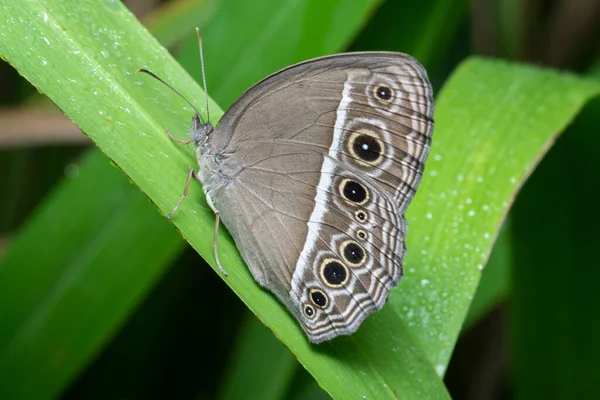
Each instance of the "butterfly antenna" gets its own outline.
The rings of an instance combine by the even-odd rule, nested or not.
[[[207,121],[210,122],[209,103],[208,105],[209,101],[207,90],[205,70],[204,64],[202,38],[201,33],[199,28],[196,28],[198,39],[200,59],[203,83],[203,88],[205,92],[206,111],[207,115]]]
[[[148,70],[144,69],[139,69],[135,71],[137,72],[141,72],[149,75],[160,82],[166,86],[174,92],[184,100],[199,116],[202,123],[204,123],[204,120],[203,120],[201,115],[197,108],[185,97],[178,91],[162,79],[152,72]]]

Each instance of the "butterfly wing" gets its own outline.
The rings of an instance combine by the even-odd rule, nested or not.
[[[402,276],[402,262],[405,252],[406,222],[403,215],[421,179],[433,128],[433,104],[432,91],[424,70],[412,57],[398,53],[350,53],[316,59],[287,68],[270,76],[248,90],[225,114],[202,153],[200,174],[204,189],[217,209],[257,281],[277,295],[296,317],[312,342],[317,343],[341,335],[353,333],[369,313],[382,307],[390,291]]]

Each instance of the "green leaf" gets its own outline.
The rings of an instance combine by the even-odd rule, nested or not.
[[[501,231],[495,243],[489,260],[482,275],[476,294],[470,307],[469,312],[464,325],[463,330],[468,329],[487,313],[495,305],[511,297],[512,293],[512,284],[510,276],[514,257],[513,250],[513,242],[515,241],[510,226],[510,221],[513,219],[511,211],[504,226]],[[573,127],[569,128],[567,134],[572,134],[569,132],[582,126],[581,119],[592,121],[599,111],[593,112],[598,106],[589,106],[591,111],[587,111],[583,117],[578,117],[576,121],[579,122]],[[587,75],[590,77],[600,77],[600,69],[596,68],[591,68]],[[544,163],[540,168],[544,169]],[[574,134],[581,135],[579,132]]]
[[[494,244],[489,260],[485,266],[478,286],[470,307],[462,329],[464,331],[468,330],[476,323],[485,316],[496,306],[507,299],[509,296],[511,283],[510,276],[511,265],[513,256],[512,251],[511,233],[509,228],[510,224],[510,216],[502,228]]]
[[[557,132],[562,131],[590,98],[599,94],[600,86],[595,82],[551,71],[509,64],[504,62],[473,59],[462,64],[439,95],[433,143],[421,189],[407,213],[411,231],[408,236],[407,277],[402,285],[402,295],[396,290],[389,301],[402,315],[441,373],[446,367],[481,274],[502,221],[520,186],[552,143]]]

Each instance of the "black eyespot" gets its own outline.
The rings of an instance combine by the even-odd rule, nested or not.
[[[347,179],[342,180],[342,194],[344,198],[354,203],[361,205],[365,203],[368,199],[368,192],[365,186],[355,181]]]
[[[312,318],[315,314],[315,311],[313,307],[309,305],[305,305],[304,308],[304,313],[308,318]]]
[[[328,285],[335,287],[339,287],[345,284],[348,278],[348,272],[346,267],[338,261],[329,259],[331,260],[325,260],[321,269],[321,276]]]
[[[385,86],[377,86],[375,90],[375,96],[379,99],[386,102],[392,99],[393,93],[391,89],[389,87]]]
[[[342,246],[342,253],[345,261],[350,264],[356,266],[361,265],[366,259],[365,251],[359,244],[353,241],[346,241]]]
[[[357,237],[360,239],[365,240],[367,238],[367,234],[366,232],[362,230],[358,230],[356,233]]]
[[[367,218],[367,216],[365,212],[361,210],[355,212],[355,216],[358,221],[362,223],[366,222]]]
[[[352,145],[352,149],[354,154],[362,160],[366,162],[372,162],[377,161],[382,155],[382,147],[379,141],[375,138],[369,135],[361,134],[354,138]]]
[[[314,304],[321,308],[326,308],[328,304],[328,299],[326,295],[320,290],[316,289],[312,289],[310,293],[311,300],[312,300]]]

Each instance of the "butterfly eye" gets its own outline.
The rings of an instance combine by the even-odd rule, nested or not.
[[[393,97],[393,93],[392,89],[387,86],[383,85],[380,85],[375,87],[374,92],[376,98],[380,100],[385,102],[389,102]]]
[[[305,305],[304,308],[304,313],[306,316],[306,317],[310,318],[314,317],[315,313],[315,312],[314,308],[310,305]]]
[[[327,286],[338,288],[343,286],[347,281],[349,276],[348,271],[346,266],[341,263],[337,260],[333,259],[326,259],[321,263],[320,273],[321,277]]]
[[[366,254],[362,246],[356,242],[348,240],[342,243],[340,253],[342,254],[344,261],[352,267],[360,266],[364,264],[366,260]]]
[[[318,307],[322,309],[326,308],[328,304],[328,299],[324,292],[318,289],[312,289],[310,292],[310,297],[313,303]]]
[[[364,205],[369,199],[369,193],[367,188],[359,182],[347,178],[343,179],[339,186],[339,191],[343,198],[349,201],[358,205]]]

